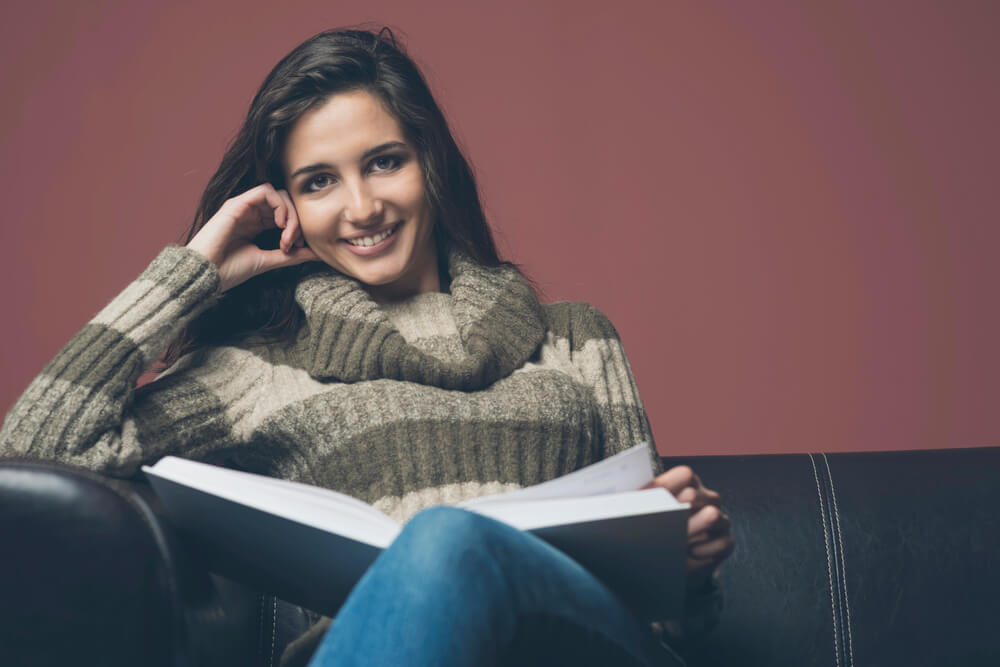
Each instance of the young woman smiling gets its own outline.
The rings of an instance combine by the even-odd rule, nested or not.
[[[387,32],[341,30],[322,33],[295,48],[271,71],[252,102],[246,120],[204,193],[185,247],[169,246],[43,370],[9,414],[0,433],[0,454],[56,459],[113,475],[133,476],[141,465],[171,454],[334,488],[366,500],[408,524],[360,581],[332,623],[322,623],[288,648],[287,664],[310,658],[315,665],[662,664],[679,660],[664,642],[711,625],[720,600],[713,573],[733,548],[720,500],[688,467],[664,471],[655,482],[690,504],[688,615],[666,629],[654,619],[639,618],[590,574],[565,555],[526,533],[463,510],[432,506],[545,481],[653,437],[620,341],[608,319],[581,302],[541,305],[521,272],[498,257],[471,172],[418,69]],[[156,381],[135,390],[136,380],[165,350],[166,369]]]

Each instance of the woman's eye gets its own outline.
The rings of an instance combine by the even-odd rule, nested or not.
[[[369,164],[369,169],[376,173],[380,173],[389,172],[399,168],[405,160],[404,157],[393,155],[385,155],[374,158]],[[302,187],[304,193],[312,193],[317,192],[335,183],[335,179],[330,174],[316,174],[306,181]]]
[[[370,163],[375,171],[390,171],[401,165],[401,159],[397,156],[385,155],[377,157]]]
[[[330,184],[332,180],[330,176],[326,174],[321,174],[311,177],[305,184],[303,189],[307,192],[315,192]]]

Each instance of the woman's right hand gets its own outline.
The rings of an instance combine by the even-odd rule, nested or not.
[[[319,259],[305,243],[293,203],[286,190],[275,190],[271,184],[265,183],[227,200],[188,243],[187,247],[203,255],[217,267],[220,275],[220,291],[225,291],[255,276],[271,270]],[[264,251],[254,243],[254,238],[263,232],[276,227],[282,230],[278,249]]]

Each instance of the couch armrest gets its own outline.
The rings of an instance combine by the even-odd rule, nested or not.
[[[180,544],[140,484],[110,479],[86,471],[47,462],[1,460],[0,465],[0,638],[5,664],[30,665],[75,664],[176,666],[199,665],[251,665],[257,647],[253,639],[258,635],[260,595],[209,574],[195,554]]]

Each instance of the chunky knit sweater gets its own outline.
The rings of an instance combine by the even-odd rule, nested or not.
[[[53,459],[117,476],[129,476],[165,455],[176,455],[327,487],[358,497],[402,521],[426,506],[541,483],[653,437],[618,335],[608,319],[593,307],[579,303],[540,304],[522,275],[512,267],[484,268],[453,252],[449,258],[450,293],[424,293],[398,304],[376,305],[357,281],[326,269],[301,280],[295,294],[306,321],[293,343],[279,344],[250,341],[198,350],[182,358],[155,381],[135,391],[136,381],[180,330],[215,298],[220,279],[214,266],[193,251],[172,245],[79,333],[37,377],[9,413],[0,433],[0,454]]]

